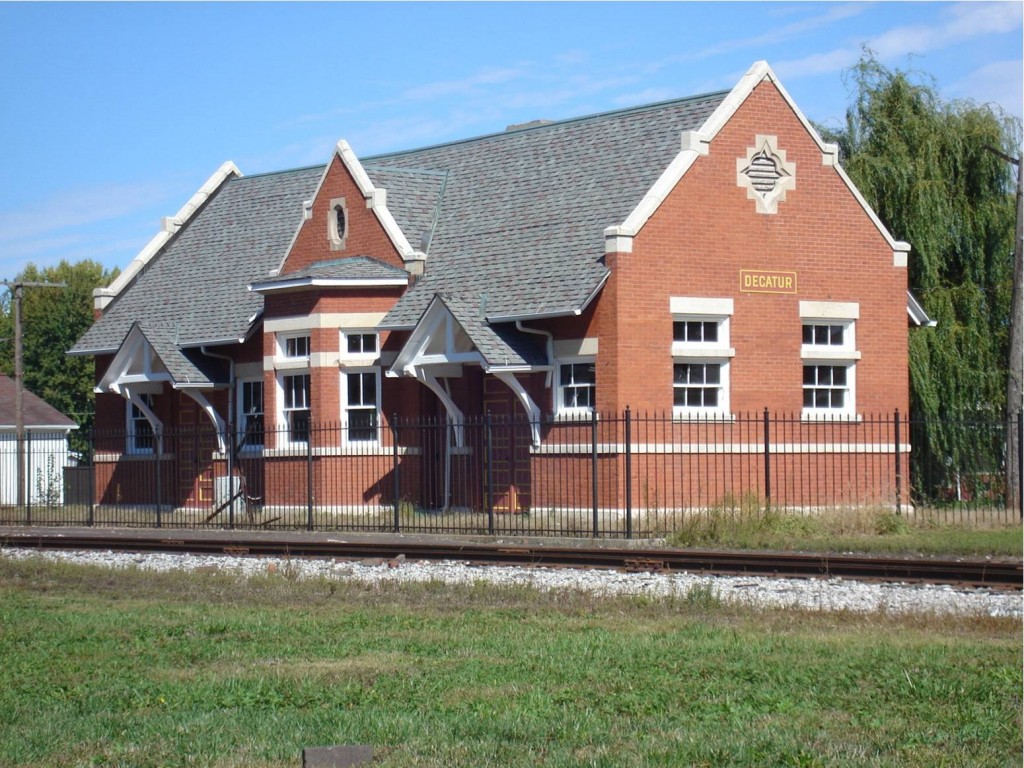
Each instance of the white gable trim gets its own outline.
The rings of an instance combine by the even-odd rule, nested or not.
[[[168,371],[153,371],[153,361],[160,359],[137,324],[133,325],[94,390],[97,394],[109,392],[119,394],[128,386],[157,382],[166,382],[174,384]],[[133,374],[127,373],[136,361],[141,362],[142,373]]]
[[[423,262],[426,258],[425,254],[413,248],[388,209],[386,202],[386,189],[375,187],[348,143],[344,140],[338,140],[332,160],[337,156],[353,179],[368,208],[373,211],[395,248],[406,262]],[[291,252],[305,222],[312,220],[309,214],[311,200],[304,203],[304,213],[303,220],[295,232],[286,250],[280,265],[270,273],[271,277],[279,275]],[[327,162],[312,199],[318,198],[327,177],[331,170],[332,162]]]
[[[470,352],[457,352],[454,343],[454,328],[459,325],[458,321],[440,299],[435,294],[414,330],[397,355],[395,361],[387,372],[387,376],[411,376],[418,377],[418,371],[424,367],[452,364],[475,364],[485,368],[486,362],[481,354],[475,349]],[[429,343],[438,336],[445,339],[445,351],[440,354],[426,355],[424,351]]]
[[[161,222],[161,230],[143,248],[126,268],[108,287],[93,289],[94,309],[103,310],[115,297],[119,295],[194,214],[221,186],[230,177],[243,175],[233,162],[227,160],[217,170],[173,217],[164,217]]]
[[[882,223],[839,164],[837,145],[824,142],[785,89],[767,62],[759,61],[754,63],[698,131],[683,133],[680,152],[622,224],[605,229],[606,252],[632,252],[632,239],[639,232],[697,159],[708,153],[709,145],[749,96],[757,85],[766,80],[772,82],[822,152],[822,165],[834,167],[839,176],[893,251],[893,263],[895,267],[905,267],[910,244],[896,240]]]

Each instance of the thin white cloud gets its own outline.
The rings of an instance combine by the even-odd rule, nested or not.
[[[641,104],[647,104],[667,100],[679,95],[675,89],[664,87],[654,87],[635,92],[624,93],[614,98],[612,102],[621,107],[629,107]]]
[[[590,60],[590,56],[589,52],[582,50],[571,50],[555,56],[555,60],[559,63],[569,65],[578,65],[583,64]]]
[[[505,83],[520,78],[523,74],[523,70],[512,68],[486,70],[460,80],[442,81],[426,84],[406,90],[402,95],[402,99],[419,100],[435,99],[446,96],[471,92],[485,86],[492,86]]]
[[[938,24],[907,25],[888,30],[865,41],[865,45],[882,61],[896,61],[914,54],[923,54],[948,48],[974,38],[1010,33],[1021,27],[1022,4],[995,2],[991,3],[962,3],[952,7]],[[775,62],[772,67],[784,79],[793,80],[803,77],[839,72],[853,65],[861,57],[861,46],[850,45],[800,58]]]
[[[1024,116],[1024,104],[1021,97],[1024,92],[1024,77],[1020,61],[1011,60],[991,63],[972,72],[948,86],[945,90],[947,96],[955,98],[968,98],[980,104],[999,104],[1011,114],[1019,118]]]
[[[996,2],[992,3],[968,3],[955,5],[945,14],[942,22],[934,25],[912,25],[894,28],[870,40],[868,46],[882,59],[895,59],[912,53],[921,54],[949,47],[973,38],[996,34],[1005,34],[1021,28],[1022,5],[1017,3]]]
[[[166,199],[168,191],[159,183],[143,183],[139,184],[109,184],[72,190],[62,190],[48,198],[8,211],[0,211],[0,243],[10,249],[11,244],[30,239],[46,238],[56,233],[126,216],[147,208]]]
[[[857,62],[861,54],[861,48],[842,48],[797,59],[779,61],[772,64],[772,68],[784,82],[799,79],[805,77],[838,72],[848,69]]]
[[[675,61],[700,60],[723,54],[750,49],[759,49],[769,45],[776,45],[848,19],[862,13],[868,5],[860,3],[845,3],[831,6],[826,13],[805,18],[767,30],[757,36],[730,40],[673,58]]]
[[[28,241],[11,248],[5,248],[0,259],[0,278],[10,279],[21,273],[30,262],[40,268],[56,265],[62,260],[71,263],[92,260],[104,265],[108,269],[115,267],[123,269],[145,245],[157,231],[155,226],[149,232],[133,234],[125,230],[137,229],[138,222],[130,222],[119,226],[100,226],[84,231],[80,235]]]

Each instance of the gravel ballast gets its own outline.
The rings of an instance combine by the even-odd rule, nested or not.
[[[134,568],[158,571],[217,569],[241,575],[286,574],[291,578],[318,578],[360,581],[366,583],[435,582],[462,584],[484,582],[497,585],[528,586],[541,590],[573,590],[605,595],[635,595],[656,598],[682,598],[696,594],[715,597],[720,601],[758,608],[793,608],[824,611],[881,612],[901,614],[916,612],[943,614],[1021,618],[1024,612],[1021,592],[983,589],[962,589],[951,586],[861,582],[841,579],[807,579],[715,576],[684,573],[663,574],[534,567],[471,566],[456,562],[415,562],[402,559],[381,562],[341,561],[322,559],[169,554],[165,553],[135,554],[109,551],[41,550],[10,548],[0,550],[0,556],[15,559],[33,558],[114,568]]]

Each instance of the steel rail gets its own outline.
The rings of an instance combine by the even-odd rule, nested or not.
[[[732,552],[661,549],[513,545],[445,540],[431,541],[426,536],[414,541],[398,537],[361,540],[323,537],[274,535],[225,536],[218,532],[177,531],[172,537],[165,532],[119,530],[116,534],[103,531],[88,534],[54,531],[0,532],[0,547],[100,550],[202,554],[390,560],[403,556],[409,560],[460,561],[483,565],[502,565],[615,569],[629,572],[692,573],[809,578],[840,578],[890,582],[952,584],[965,587],[983,587],[1021,590],[1024,577],[1021,561],[1002,561],[821,555],[766,552]]]

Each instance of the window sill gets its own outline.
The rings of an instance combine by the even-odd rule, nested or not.
[[[678,358],[711,359],[718,359],[731,358],[735,357],[735,348],[718,347],[712,346],[686,345],[678,343],[674,343],[671,352],[672,356]]]
[[[711,423],[732,423],[736,420],[733,414],[723,411],[691,411],[673,411],[672,422]]]
[[[134,452],[126,451],[122,453],[115,453],[111,452],[103,453],[96,453],[93,458],[94,463],[115,463],[123,460],[132,461],[156,461],[158,458],[155,452]],[[162,460],[172,460],[176,457],[174,453],[168,452],[162,454],[159,458]]]
[[[862,416],[858,414],[842,412],[810,411],[805,410],[801,414],[801,422],[842,423],[858,423],[862,422]]]
[[[590,423],[594,418],[593,411],[564,411],[553,414],[552,420],[557,423]]]
[[[304,370],[309,368],[311,363],[311,358],[307,357],[301,358],[275,358],[273,362],[274,370],[279,371],[285,371]]]
[[[861,352],[852,350],[839,348],[832,349],[824,347],[801,347],[801,360],[843,361],[852,362],[861,360]]]
[[[369,443],[363,444],[351,443],[338,446],[326,446],[314,447],[311,452],[306,444],[267,449],[262,452],[263,458],[296,458],[303,459],[310,455],[317,458],[324,457],[357,456],[392,456],[396,449],[392,446]],[[400,456],[413,456],[421,454],[421,449],[417,447],[411,447],[399,446],[397,451]]]

